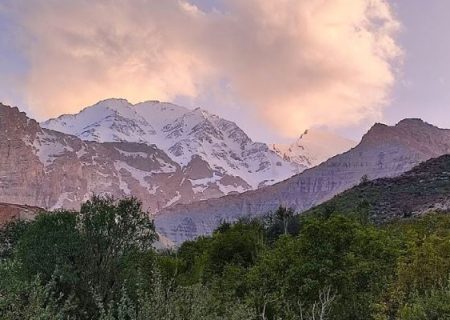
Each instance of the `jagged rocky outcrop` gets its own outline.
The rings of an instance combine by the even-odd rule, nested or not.
[[[358,184],[363,176],[367,175],[371,179],[397,176],[409,170],[420,163],[429,159],[450,153],[450,130],[441,129],[417,119],[406,119],[393,126],[389,126],[382,124],[375,124],[362,139],[356,147],[347,152],[332,158],[318,166],[307,170],[287,180],[265,188],[240,194],[184,205],[178,205],[161,211],[157,216],[155,221],[159,232],[177,243],[211,232],[222,221],[227,220],[232,221],[247,215],[255,216],[264,214],[275,209],[280,205],[291,207],[300,212],[304,211],[331,198],[336,195]]]

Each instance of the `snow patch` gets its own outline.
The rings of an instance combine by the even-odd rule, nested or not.
[[[145,178],[150,178],[152,173],[153,172],[149,172],[145,171],[132,167],[125,163],[120,161],[115,161],[114,164],[115,169],[119,172],[123,170],[127,171],[134,179],[138,181],[140,185],[146,188],[150,187],[149,186],[149,182],[146,181]]]
[[[164,207],[168,207],[172,205],[181,199],[181,194],[177,191],[175,196],[170,200],[166,203]]]
[[[52,210],[53,210],[64,207],[64,204],[67,200],[68,202],[72,202],[75,200],[71,199],[71,195],[73,199],[73,197],[72,193],[68,192],[65,192],[61,193],[57,201],[51,209]]]

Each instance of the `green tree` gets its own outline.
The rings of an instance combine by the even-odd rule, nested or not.
[[[280,206],[275,212],[268,215],[264,218],[265,232],[267,240],[272,244],[276,239],[282,235],[297,235],[299,231],[300,227],[300,221],[298,217],[292,208],[287,208]]]
[[[23,220],[13,220],[2,226],[0,226],[0,261],[7,259],[11,257],[18,242],[21,237],[27,228],[30,222]]]
[[[69,319],[66,315],[74,311],[76,305],[72,304],[71,299],[62,299],[63,297],[59,295],[56,280],[58,279],[54,278],[44,284],[38,275],[32,280],[23,280],[19,275],[20,263],[13,260],[0,263],[0,319],[5,320],[40,320]]]
[[[123,284],[123,278],[121,272],[124,268],[124,264],[128,255],[134,252],[145,252],[151,249],[153,243],[157,238],[153,222],[149,217],[148,213],[143,211],[140,202],[135,198],[126,198],[117,201],[110,197],[101,197],[95,196],[82,205],[77,221],[77,227],[83,240],[83,259],[81,267],[83,280],[88,282],[103,305],[107,306],[112,300],[117,299]]]
[[[369,182],[370,180],[367,174],[364,174],[360,179],[360,184],[365,184]]]
[[[369,225],[363,225],[358,221],[349,217],[338,215],[331,215],[328,219],[314,216],[305,218],[298,237],[282,237],[276,243],[273,249],[267,251],[250,272],[250,282],[255,294],[257,308],[260,309],[263,301],[272,301],[267,308],[272,308],[274,316],[284,312],[287,305],[299,315],[299,302],[309,305],[313,305],[323,288],[331,287],[337,294],[331,318],[340,319],[352,319],[369,318],[372,312],[373,305],[379,300],[387,284],[386,278],[393,272],[398,252],[396,244],[385,232]]]
[[[40,213],[33,222],[31,222],[18,241],[16,256],[21,263],[21,268],[28,280],[34,279],[38,275],[45,281],[49,281],[58,267],[60,272],[66,272],[64,280],[70,281],[75,280],[70,278],[76,277],[76,264],[81,256],[81,238],[76,228],[76,212],[59,211],[54,213]]]
[[[180,267],[179,278],[182,284],[189,285],[197,283],[201,281],[204,275],[206,264],[208,258],[207,253],[212,240],[210,237],[201,237],[193,241],[188,241],[183,243],[177,251],[177,256],[180,260],[181,264]]]
[[[207,250],[206,255],[205,268],[207,273],[212,276],[220,276],[226,265],[231,264],[238,265],[246,268],[252,266],[257,260],[258,256],[264,245],[263,228],[261,223],[255,219],[250,221],[240,221],[234,224],[224,232],[216,232],[213,236]]]
[[[412,293],[412,299],[400,308],[398,319],[402,320],[437,320],[450,319],[450,289],[448,285],[447,286],[434,288],[424,293],[416,292]]]

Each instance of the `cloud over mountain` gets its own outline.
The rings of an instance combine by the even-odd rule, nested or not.
[[[300,128],[318,125],[340,126],[379,116],[386,102],[395,79],[395,62],[401,55],[401,50],[396,43],[395,36],[400,26],[386,0],[228,0],[217,10],[205,10],[187,1],[179,0],[119,0],[77,1],[45,0],[6,0],[0,7],[20,28],[20,40],[30,65],[23,82],[29,105],[35,107],[35,114],[42,117],[78,111],[80,107],[110,96],[123,97],[135,102],[153,98],[172,100],[179,96],[197,97],[218,88],[243,105],[253,109],[256,115],[285,135],[297,135]]]

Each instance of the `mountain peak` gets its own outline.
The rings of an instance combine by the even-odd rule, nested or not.
[[[197,114],[206,119],[210,117],[214,115],[212,114],[206,110],[200,107],[196,107],[196,108],[192,110],[193,115],[194,114]]]
[[[40,130],[39,124],[33,119],[28,118],[27,114],[25,112],[21,111],[16,107],[9,106],[0,102],[0,127],[4,133],[8,131],[8,130],[15,131],[25,130],[36,131]]]
[[[366,148],[380,148],[388,142],[398,145],[414,145],[423,152],[429,154],[441,154],[449,152],[447,142],[445,137],[450,137],[450,133],[449,130],[439,128],[423,121],[420,119],[405,119],[393,126],[389,126],[384,124],[378,123],[371,127],[367,133],[363,137],[361,141],[361,145],[365,145]],[[435,137],[440,137],[439,139]]]
[[[93,105],[86,108],[86,109],[105,108],[114,111],[121,113],[119,112],[127,112],[124,110],[131,111],[128,109],[130,109],[132,105],[128,100],[120,98],[109,98],[100,101]]]
[[[390,126],[386,125],[387,124],[377,122],[377,123],[374,124],[363,137],[363,139],[367,136],[376,135],[387,130],[389,130]]]
[[[406,128],[411,127],[409,128],[426,127],[436,127],[426,122],[419,118],[405,118],[397,123],[396,126],[397,127],[401,127]]]
[[[419,118],[405,118],[397,123],[395,126],[391,126],[381,123],[375,123],[368,131],[363,137],[363,140],[368,137],[378,136],[382,136],[386,134],[391,134],[394,129],[395,132],[395,129],[418,130],[426,128],[431,128],[440,129],[426,122]]]
[[[289,145],[281,144],[275,144],[271,146],[272,150],[282,156],[283,158],[305,166],[310,167],[317,165],[335,155],[347,151],[356,145],[356,142],[342,137],[331,132],[315,129],[306,129],[295,142]]]
[[[369,130],[366,134],[367,135],[373,135],[383,133],[387,131],[389,131],[396,128],[404,129],[408,129],[429,128],[438,128],[426,122],[419,118],[405,118],[397,123],[396,125],[392,126],[387,125],[382,123],[375,123]]]
[[[122,98],[109,98],[101,100],[95,104],[94,105],[94,106],[101,105],[128,105],[132,104],[126,99]]]

